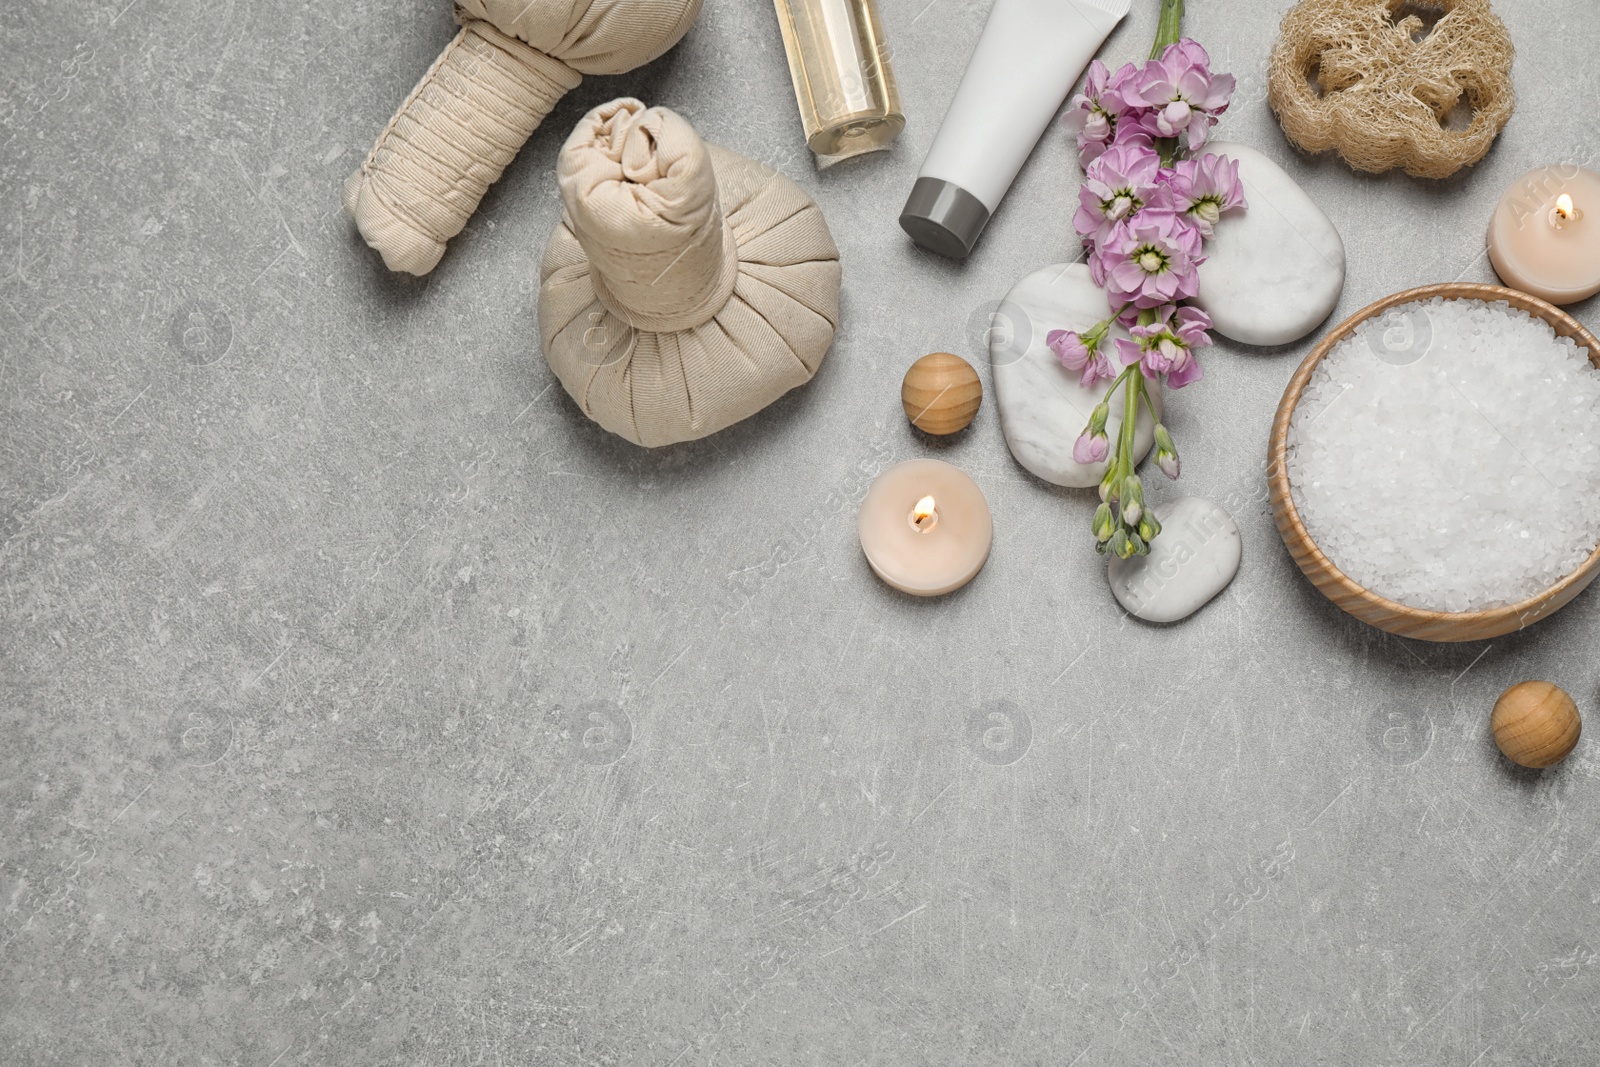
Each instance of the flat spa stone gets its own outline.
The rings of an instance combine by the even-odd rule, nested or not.
[[[1172,623],[1192,615],[1227,587],[1239,570],[1242,552],[1241,536],[1233,519],[1218,506],[1200,497],[1184,497],[1154,509],[1163,527],[1148,555],[1124,561],[1113,556],[1108,567],[1109,584],[1118,602],[1135,617],[1155,623]]]
[[[1102,381],[1092,391],[1081,386],[1079,373],[1066,370],[1046,343],[1047,334],[1056,329],[1086,331],[1111,314],[1106,298],[1083,264],[1058,264],[1035,271],[1016,284],[995,314],[990,332],[990,355],[994,398],[1004,436],[1016,460],[1033,475],[1058,486],[1096,488],[1105,472],[1107,463],[1081,465],[1072,458],[1073,446],[1111,383]],[[1154,421],[1142,404],[1135,432],[1135,455],[1142,460],[1154,443]],[[1113,442],[1122,422],[1122,389],[1111,404],[1108,432]],[[1152,383],[1149,392],[1157,412],[1161,410],[1160,387]],[[1130,336],[1115,325],[1104,344],[1112,346],[1116,338]]]
[[[1308,335],[1331,314],[1341,295],[1347,273],[1344,243],[1330,219],[1277,164],[1258,150],[1239,143],[1208,143],[1203,152],[1221,154],[1237,161],[1247,203],[1246,210],[1232,212],[1217,222],[1214,237],[1206,242],[1207,261],[1200,267],[1200,297],[1192,302],[1210,314],[1219,333],[1238,342],[1266,347],[1288,344]]]

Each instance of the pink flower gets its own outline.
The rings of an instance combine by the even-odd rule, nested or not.
[[[1099,350],[1104,331],[1087,342],[1078,332],[1055,330],[1047,333],[1046,342],[1067,370],[1080,373],[1083,386],[1090,389],[1099,381],[1114,378],[1116,373],[1107,355]]]
[[[1117,224],[1133,218],[1148,206],[1156,210],[1175,211],[1171,193],[1161,180],[1162,170],[1160,158],[1151,147],[1137,144],[1115,144],[1090,164],[1080,190],[1080,205],[1074,219],[1075,228],[1084,237],[1097,244],[1103,243]]]
[[[1197,43],[1187,38],[1167,48],[1160,59],[1149,60],[1122,92],[1123,103],[1151,110],[1140,118],[1140,126],[1153,136],[1174,138],[1187,133],[1190,150],[1201,148],[1214,121],[1229,105],[1236,83],[1232,74],[1212,75],[1208,53]]]
[[[1175,309],[1171,316],[1169,325],[1173,332],[1185,346],[1192,348],[1207,347],[1212,344],[1209,332],[1213,327],[1213,322],[1205,311],[1192,306],[1185,306]]]
[[[1097,383],[1114,379],[1117,373],[1108,355],[1104,352],[1096,352],[1083,370],[1080,382],[1086,389],[1093,389]]]
[[[1063,117],[1063,125],[1076,135],[1080,152],[1080,164],[1086,167],[1103,153],[1113,140],[1119,120],[1127,110],[1121,88],[1128,78],[1128,67],[1113,76],[1106,65],[1098,59],[1090,64],[1083,91],[1073,98],[1070,109]]]
[[[1118,356],[1122,366],[1130,366],[1143,360],[1144,356],[1144,350],[1139,341],[1119,338],[1116,342]]]
[[[1170,304],[1140,315],[1141,323],[1129,329],[1136,341],[1118,340],[1118,353],[1124,365],[1140,364],[1141,373],[1148,379],[1164,377],[1171,388],[1180,388],[1202,377],[1203,371],[1194,355],[1194,350],[1212,344],[1208,331],[1212,328],[1212,321],[1206,313],[1197,308]]]
[[[1080,334],[1074,331],[1053,330],[1048,333],[1046,338],[1047,346],[1053,350],[1062,364],[1069,370],[1081,370],[1090,359],[1092,355],[1091,349],[1084,342]]]
[[[1201,261],[1201,238],[1198,230],[1186,218],[1167,212],[1145,211],[1130,221],[1119,223],[1099,246],[1100,267],[1114,307],[1129,302],[1142,309],[1158,307],[1194,297],[1200,288],[1197,269]]]
[[[1209,70],[1210,64],[1210,58],[1208,52],[1199,42],[1192,38],[1184,37],[1167,48],[1163,54],[1163,59],[1170,55],[1174,56],[1180,61]]]
[[[1087,264],[1093,281],[1096,286],[1103,289],[1107,287],[1108,277],[1105,258],[1099,246],[1095,245],[1092,241],[1087,240],[1083,243],[1088,251]]]
[[[1150,134],[1142,128],[1139,117],[1143,112],[1130,111],[1118,126],[1114,144],[1140,148],[1154,152],[1154,142]]]
[[[1085,430],[1075,442],[1073,450],[1074,461],[1083,465],[1090,465],[1105,461],[1109,454],[1109,439],[1105,434],[1093,435],[1089,430]]]
[[[1170,189],[1177,210],[1190,218],[1205,238],[1213,236],[1215,224],[1225,212],[1246,206],[1238,162],[1216,154],[1207,154],[1202,157],[1178,162],[1170,173]]]

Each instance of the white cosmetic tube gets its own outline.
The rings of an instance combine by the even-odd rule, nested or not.
[[[1037,142],[1102,44],[1129,10],[1132,0],[995,0],[985,27],[900,218],[901,227],[921,246],[947,257],[966,258]]]

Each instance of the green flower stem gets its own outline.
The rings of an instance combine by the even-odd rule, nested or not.
[[[1115,449],[1110,458],[1108,472],[1114,475],[1113,485],[1118,484],[1126,472],[1126,455],[1131,445],[1125,420],[1118,428]],[[1108,403],[1117,389],[1125,385],[1137,368],[1137,363],[1124,368],[1104,395]],[[1126,395],[1124,401],[1126,411]]]
[[[1111,327],[1132,304],[1126,303],[1108,318],[1098,323],[1086,333],[1080,335],[1081,340],[1092,348],[1097,348],[1109,332]]]
[[[1145,402],[1154,423],[1161,424],[1161,418],[1154,408],[1153,404],[1153,400],[1148,390],[1144,390],[1144,396]]]
[[[1144,395],[1144,377],[1139,371],[1139,363],[1134,363],[1124,371],[1125,405],[1123,422],[1119,431],[1118,458],[1123,467],[1120,473],[1123,478],[1134,473],[1133,457],[1139,401]]]
[[[1159,58],[1166,48],[1182,38],[1182,21],[1184,13],[1184,0],[1162,0],[1161,12],[1154,44],[1152,49],[1151,58]]]

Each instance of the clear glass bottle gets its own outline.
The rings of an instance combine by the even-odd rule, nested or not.
[[[900,133],[906,123],[890,63],[890,50],[884,40],[875,0],[774,0],[809,149],[820,155],[849,155],[885,146]]]

